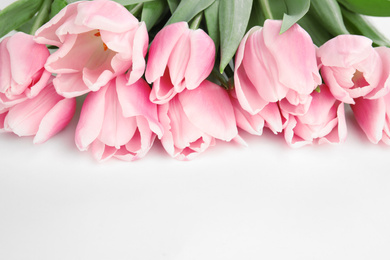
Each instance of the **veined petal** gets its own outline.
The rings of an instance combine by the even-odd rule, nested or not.
[[[33,141],[36,145],[42,143],[46,141],[60,131],[69,123],[73,116],[76,108],[76,101],[75,97],[70,99],[63,99],[53,106],[53,108],[43,117],[38,130]]]
[[[213,40],[203,30],[199,29],[190,32],[190,57],[188,61],[187,68],[185,72],[185,76],[186,88],[191,90],[197,88],[203,80],[207,78],[211,72],[214,65],[215,57],[215,46]]]
[[[206,133],[216,138],[227,141],[231,140],[238,134],[235,120],[234,111],[227,92],[221,87],[209,81],[204,80],[199,87],[193,90],[186,90],[179,94],[179,99],[185,113],[191,123]]]
[[[359,99],[355,99],[355,104],[351,106],[352,110],[357,121],[360,126],[367,136],[370,141],[374,143],[378,143],[382,138],[382,133],[384,128],[386,117],[386,104],[384,98],[381,98],[373,100],[366,99],[362,98],[357,98]]]
[[[75,137],[75,141],[78,148],[82,151],[87,150],[89,145],[98,137],[103,126],[105,107],[105,94],[107,90],[108,86],[102,88],[98,91],[89,93],[84,101],[80,116],[79,121],[76,128]]]
[[[152,83],[164,74],[169,59],[173,49],[180,38],[188,29],[187,23],[183,22],[179,22],[167,26],[158,33],[154,39],[149,50],[148,63],[146,68],[145,77],[148,83]]]

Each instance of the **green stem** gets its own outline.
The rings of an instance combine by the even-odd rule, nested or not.
[[[141,14],[143,6],[143,3],[140,3],[138,4],[133,8],[130,10],[130,13],[134,15],[136,17]]]
[[[213,76],[215,76],[217,79],[225,89],[228,89],[228,83],[224,77],[219,71],[218,69],[214,68],[213,68],[212,72],[211,72]]]
[[[200,26],[200,24],[202,20],[203,12],[201,12],[198,14],[191,20],[190,25],[190,29],[195,30],[199,28]]]
[[[232,69],[229,64],[228,64],[225,69],[226,70],[224,70],[226,74],[228,77],[228,78],[232,78],[234,77],[234,73]]]
[[[263,13],[266,19],[274,19],[272,13],[269,2],[269,0],[259,0],[260,2],[260,4],[262,8]]]
[[[52,0],[44,0],[37,15],[33,24],[31,28],[30,34],[33,35],[35,34],[36,30],[42,26],[45,22],[49,14],[51,7]]]

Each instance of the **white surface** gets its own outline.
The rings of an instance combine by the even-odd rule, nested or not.
[[[61,133],[43,145],[32,145],[32,138],[20,138],[10,134],[0,134],[0,259],[65,259],[154,259],[184,260],[191,259],[246,259],[376,259],[390,259],[390,147],[369,143],[348,111],[349,136],[346,143],[338,146],[326,145],[292,149],[287,147],[282,136],[275,136],[267,131],[262,137],[243,135],[249,144],[248,148],[221,142],[190,162],[180,162],[169,157],[158,142],[144,159],[131,163],[114,160],[104,163],[96,163],[89,152],[79,152],[74,144],[73,134],[77,118]],[[390,23],[387,19],[376,19],[380,28],[387,29]],[[12,1],[1,0],[0,9]]]

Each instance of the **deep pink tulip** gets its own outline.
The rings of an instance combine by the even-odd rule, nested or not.
[[[197,88],[203,80],[207,78],[212,70],[214,64],[215,54],[215,46],[211,38],[202,29],[194,30],[189,29],[187,23],[183,22],[179,22],[165,27],[157,34],[152,43],[149,51],[148,62],[145,74],[146,79],[149,83],[153,83],[150,99],[153,103],[161,104],[165,103],[172,99],[176,94],[181,92],[185,89],[191,90]]]
[[[352,35],[340,35],[330,40],[319,48],[317,54],[320,62],[321,72],[324,82],[328,85],[334,97],[343,102],[353,104],[355,99],[361,97],[373,99],[383,96],[389,92],[390,88],[390,50],[384,47],[376,48],[372,48],[372,41],[364,36]]]
[[[286,142],[293,147],[298,147],[315,142],[322,143],[341,143],[345,141],[347,134],[346,122],[343,103],[335,99],[326,85],[321,85],[319,94],[316,90],[312,94],[312,102],[306,114],[298,116],[291,115],[284,111],[282,112],[287,121],[284,131]]]
[[[154,141],[156,134],[162,136],[162,130],[157,118],[157,106],[149,101],[150,88],[146,82],[142,79],[131,85],[127,85],[127,80],[124,75],[121,75],[96,92],[89,93],[84,102],[76,131],[75,139],[77,147],[82,151],[90,149],[97,160],[102,161],[114,157],[122,160],[131,161],[143,157],[150,149]]]
[[[0,44],[0,111],[19,103],[29,98],[33,98],[46,86],[51,74],[44,69],[44,65],[50,54],[45,45],[35,43],[32,36],[20,32],[4,39]]]
[[[128,69],[130,74],[128,84],[134,83],[143,75],[145,67],[145,57],[148,45],[148,34],[145,24],[139,21],[124,7],[116,2],[105,0],[98,0],[94,1],[80,1],[67,6],[36,32],[35,39],[39,43],[57,46],[60,48],[50,56],[45,66],[48,71],[57,74],[54,84],[58,93],[66,97],[78,96],[88,92],[98,90],[116,76],[125,73]]]
[[[272,102],[268,104],[257,113],[252,115],[243,109],[239,103],[236,97],[234,92],[232,90],[231,95],[231,101],[233,106],[237,124],[238,127],[251,134],[256,135],[262,135],[264,126],[268,128],[275,134],[282,132],[283,128],[284,119],[282,117],[278,103]]]
[[[390,145],[390,93],[385,96],[377,99],[367,99],[361,98],[355,99],[355,104],[351,106],[352,110],[357,121],[360,126],[370,141],[375,144],[382,140],[382,141],[388,145]]]
[[[162,144],[165,149],[171,156],[180,160],[186,160],[191,159],[198,154],[204,151],[210,146],[215,144],[215,139],[229,141],[237,136],[237,128],[233,109],[228,94],[223,88],[206,80],[193,90],[185,90],[173,98],[167,103],[158,106],[159,119],[164,129],[164,133],[161,139]]]
[[[12,132],[19,136],[35,136],[33,142],[38,144],[46,141],[64,128],[69,123],[73,116],[76,108],[76,100],[73,98],[67,99],[57,94],[51,82],[37,96],[15,105],[0,115],[0,128],[7,132]]]
[[[282,21],[270,20],[266,20],[263,27],[254,27],[247,33],[240,44],[236,54],[234,83],[237,97],[243,109],[254,115],[261,111],[268,103],[280,101],[280,106],[294,114],[304,114],[310,105],[312,91],[322,82],[318,70],[316,56],[316,48],[307,32],[302,29],[299,25],[295,24],[288,30],[282,34],[279,34]]]

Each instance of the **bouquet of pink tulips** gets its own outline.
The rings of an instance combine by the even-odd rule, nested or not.
[[[390,43],[361,15],[390,16],[390,2],[385,0],[368,1],[354,0],[120,0],[73,1],[69,0],[19,0],[0,11],[0,72],[0,128],[2,132],[11,132],[19,136],[34,136],[34,143],[43,143],[64,128],[74,116],[77,102],[82,105],[75,133],[75,143],[80,151],[89,150],[97,160],[106,160],[113,157],[129,161],[144,157],[157,138],[172,157],[183,160],[192,158],[220,140],[245,143],[238,131],[244,131],[261,136],[264,126],[276,134],[283,135],[288,145],[295,147],[315,143],[341,143],[346,139],[347,131],[344,107],[349,104],[358,123],[369,140],[374,143],[383,142],[390,145],[390,48]]]

